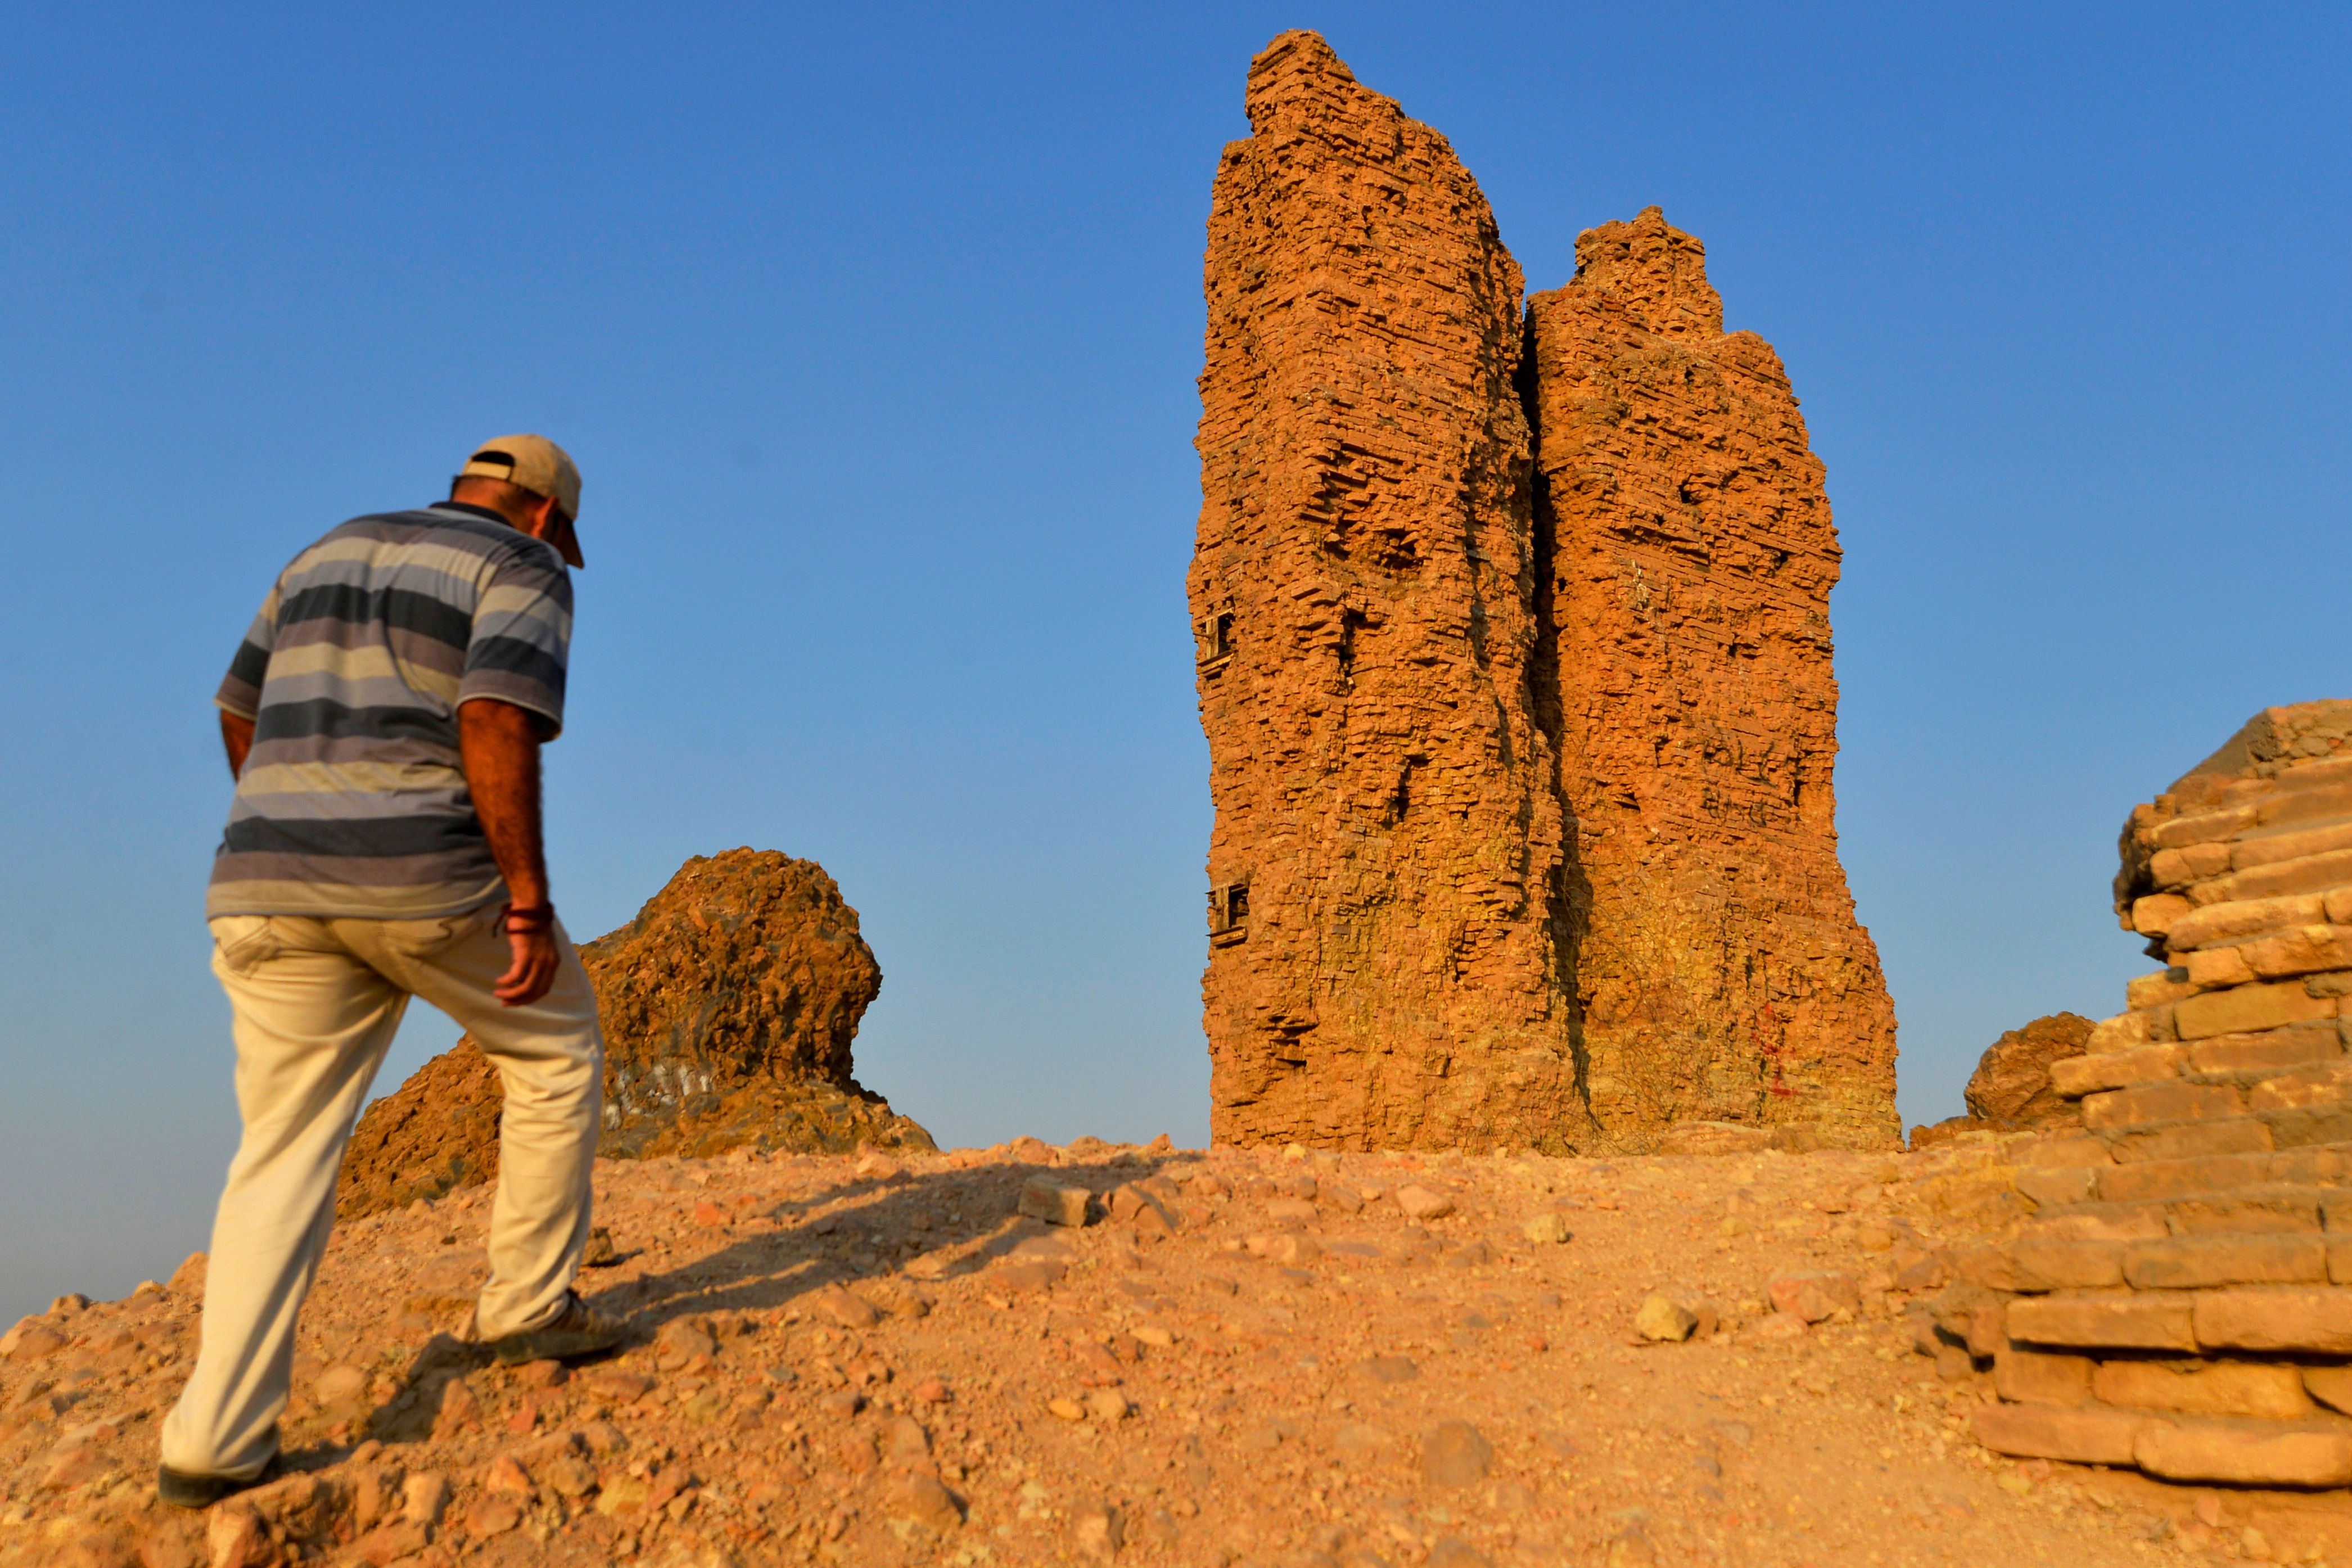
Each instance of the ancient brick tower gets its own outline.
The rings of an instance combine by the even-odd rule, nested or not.
[[[1829,776],[1835,730],[1825,605],[1838,557],[1816,463],[1775,356],[1752,334],[1725,335],[1696,245],[1652,213],[1585,236],[1577,281],[1521,316],[1521,280],[1478,187],[1441,136],[1361,86],[1317,35],[1291,32],[1253,61],[1246,99],[1253,136],[1226,149],[1215,183],[1205,269],[1208,323],[1200,437],[1204,500],[1189,586],[1213,804],[1205,1007],[1216,1138],[1360,1147],[1530,1146],[1556,1150],[1643,1144],[1677,1119],[1812,1124],[1840,1143],[1893,1138],[1893,1013],[1834,855]]]
[[[1534,719],[1530,445],[1515,384],[1522,353],[1521,281],[1480,192],[1442,137],[1360,87],[1318,37],[1291,32],[1253,63],[1246,98],[1254,136],[1227,149],[1215,182],[1206,266],[1208,323],[1201,433],[1204,503],[1189,587],[1197,633],[1201,702],[1213,748],[1212,957],[1205,984],[1216,1136],[1364,1147],[1550,1143],[1586,1133],[1570,1049],[1561,918],[1562,828],[1549,741]]]

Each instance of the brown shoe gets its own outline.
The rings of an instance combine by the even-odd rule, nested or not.
[[[626,1335],[623,1324],[590,1308],[575,1291],[569,1291],[563,1311],[540,1327],[506,1335],[490,1343],[489,1348],[500,1363],[510,1365],[542,1360],[565,1360],[599,1354],[620,1344]]]

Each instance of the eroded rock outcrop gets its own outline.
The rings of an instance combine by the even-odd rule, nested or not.
[[[1212,767],[1211,952],[1203,989],[1217,1138],[1347,1146],[1645,1146],[1678,1121],[1807,1128],[1834,1143],[1885,1145],[1895,1139],[1893,1008],[1836,857],[1831,788],[1836,702],[1826,610],[1839,556],[1817,462],[1777,357],[1752,333],[1726,334],[1698,245],[1650,212],[1583,236],[1577,280],[1520,309],[1520,279],[1479,189],[1440,135],[1360,85],[1318,36],[1288,32],[1252,62],[1246,99],[1253,135],[1225,149],[1208,227],[1202,513],[1189,588]]]
[[[1521,281],[1479,189],[1440,135],[1360,85],[1318,36],[1284,34],[1252,63],[1246,94],[1253,136],[1227,147],[1215,181],[1205,271],[1209,321],[1199,441],[1205,496],[1188,587],[1198,638],[1201,710],[1213,748],[1212,950],[1204,985],[1215,1137],[1344,1146],[1560,1145],[1589,1132],[1575,1079],[1563,952],[1562,823],[1548,739],[1535,721],[1529,440],[1517,396]]]
[[[1544,619],[1555,639],[1561,792],[1577,832],[1574,860],[1585,895],[1576,973],[1594,1116],[1622,1136],[1687,1118],[1816,1124],[1840,1142],[1881,1142],[1900,1134],[1894,1110],[1895,1021],[1874,944],[1858,923],[1836,849],[1832,788],[1837,701],[1827,607],[1841,559],[1822,478],[1784,369],[1769,343],[1750,331],[1727,333],[1700,244],[1652,209],[1580,235],[1575,280],[1528,301],[1539,536],[1548,545]]]
[[[2017,1030],[2006,1031],[1983,1054],[1964,1092],[1969,1114],[1995,1131],[2080,1124],[2079,1107],[2058,1093],[2052,1080],[2055,1063],[2082,1054],[2095,1026],[2093,1020],[2069,1011],[2037,1019]]]
[[[711,1155],[740,1146],[838,1153],[863,1142],[884,1147],[930,1149],[929,1134],[855,1082],[850,1051],[859,1020],[880,989],[881,970],[835,883],[815,862],[741,848],[689,861],[630,923],[580,949],[596,992],[607,1049],[603,1155]],[[496,1073],[469,1035],[364,1112],[345,1157],[337,1211],[345,1219],[489,1180],[497,1170],[500,1089]]]

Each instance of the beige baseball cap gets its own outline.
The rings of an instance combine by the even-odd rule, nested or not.
[[[537,495],[553,497],[568,520],[577,521],[583,479],[570,455],[553,442],[537,434],[517,434],[495,438],[478,444],[460,471],[460,476],[502,479]],[[584,567],[574,529],[568,526],[562,528],[555,542],[566,560],[574,568]]]

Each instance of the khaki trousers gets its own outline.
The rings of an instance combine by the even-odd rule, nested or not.
[[[560,970],[550,994],[528,1007],[505,1008],[491,990],[512,959],[494,906],[467,915],[419,921],[234,915],[214,919],[215,970],[232,1001],[242,1140],[230,1167],[212,1236],[198,1358],[190,1381],[162,1430],[162,1462],[183,1473],[251,1479],[272,1458],[290,1380],[297,1318],[331,1229],[339,1168],[351,1132],[412,995],[423,998],[471,1032],[501,1075],[505,1095],[498,1186],[489,1228],[489,1278],[478,1300],[478,1330],[486,1340],[542,1324],[562,1313],[590,1230],[592,1163],[600,1123],[603,1047],[593,989],[576,952],[559,926]]]

